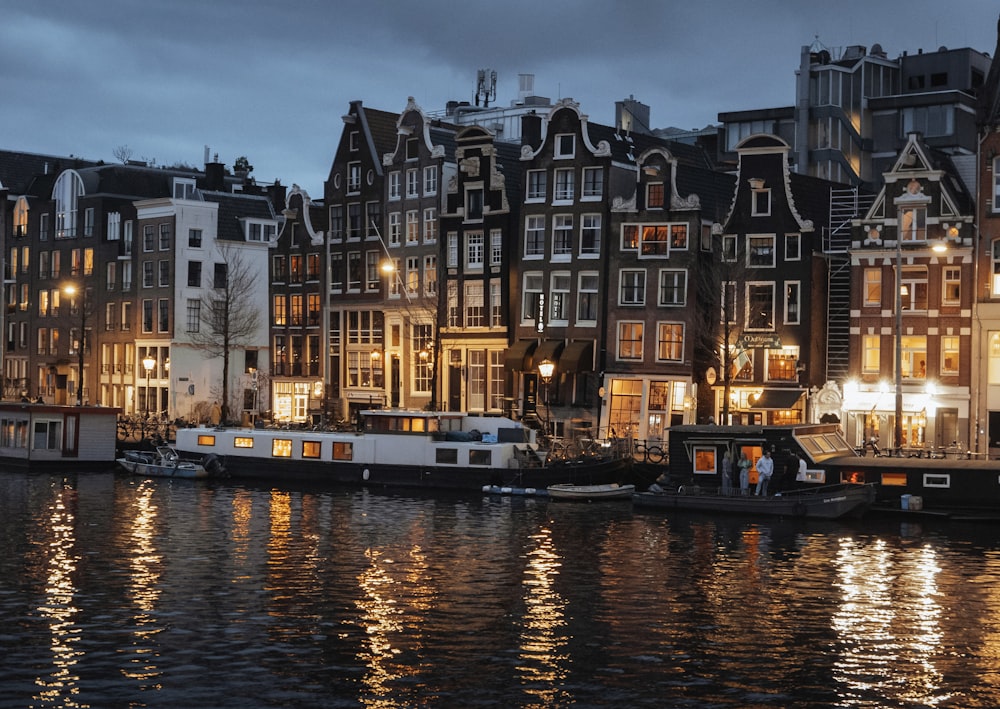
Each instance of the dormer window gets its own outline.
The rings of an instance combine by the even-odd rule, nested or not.
[[[272,223],[268,223],[257,221],[249,221],[247,227],[247,240],[253,242],[263,242],[265,243],[273,241],[276,235],[276,225]]]
[[[177,177],[173,179],[173,199],[193,199],[196,188],[196,183],[194,179],[188,178],[181,178]]]

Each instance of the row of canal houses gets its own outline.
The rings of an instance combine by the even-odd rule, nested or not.
[[[373,405],[505,413],[565,436],[618,435],[658,442],[679,422],[779,423],[839,420],[850,439],[920,449],[957,444],[984,454],[1000,445],[1000,204],[998,72],[993,66],[973,118],[979,148],[962,159],[938,150],[917,131],[901,134],[892,164],[871,191],[795,172],[792,146],[776,134],[750,132],[724,159],[710,146],[592,122],[571,98],[520,111],[516,131],[429,115],[411,98],[398,114],[350,102],[321,199],[296,186],[257,185],[252,177],[206,157],[204,170],[93,163],[8,152],[0,154],[5,302],[3,359],[4,397],[86,402],[175,418],[203,419],[220,400],[230,419],[300,422],[349,420]],[[254,274],[234,310],[260,312],[220,357],[214,305],[239,272]]]

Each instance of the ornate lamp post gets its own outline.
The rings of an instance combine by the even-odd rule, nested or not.
[[[145,370],[146,376],[145,412],[144,413],[145,418],[148,418],[150,409],[149,403],[150,397],[150,379],[152,370],[156,365],[156,361],[147,350],[147,354],[142,361],[142,364]]]
[[[544,396],[545,409],[546,413],[545,418],[545,424],[546,434],[550,435],[550,422],[549,417],[550,413],[549,402],[549,385],[555,370],[555,363],[547,359],[539,363],[537,369],[545,387]]]

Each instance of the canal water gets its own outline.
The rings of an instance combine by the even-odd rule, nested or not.
[[[272,489],[222,482],[147,480],[115,474],[45,475],[0,472],[0,707],[845,707],[991,707],[1000,705],[1000,528],[988,526],[916,526],[893,521],[837,523],[751,521],[633,511],[629,503],[584,504],[474,495],[418,496],[357,489]]]

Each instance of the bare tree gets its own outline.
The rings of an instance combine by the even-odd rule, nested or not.
[[[133,155],[133,151],[128,145],[119,145],[113,151],[113,156],[123,164],[127,164]]]
[[[723,386],[721,423],[728,423],[730,414],[730,398],[733,380],[742,368],[746,355],[740,342],[747,316],[746,291],[748,282],[752,280],[755,269],[749,265],[744,235],[716,235],[710,256],[710,263],[703,263],[697,285],[699,301],[707,307],[710,325],[699,332],[700,339],[696,344],[705,360],[719,363],[719,373]]]
[[[229,420],[230,414],[229,378],[231,350],[252,344],[259,330],[262,316],[260,306],[255,300],[260,274],[256,271],[240,249],[232,245],[219,243],[218,248],[223,262],[216,265],[212,284],[200,301],[200,326],[198,332],[191,333],[192,344],[210,357],[222,357],[223,363],[221,406],[223,422]]]

